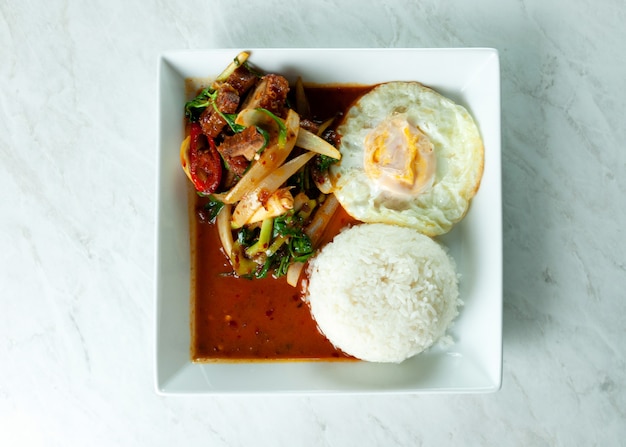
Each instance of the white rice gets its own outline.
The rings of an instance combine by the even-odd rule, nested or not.
[[[344,352],[362,360],[377,362],[400,362],[425,350],[444,337],[447,329],[458,313],[459,300],[458,277],[454,261],[438,243],[412,229],[385,224],[362,224],[343,231],[310,262],[307,295],[313,317],[329,341]]]

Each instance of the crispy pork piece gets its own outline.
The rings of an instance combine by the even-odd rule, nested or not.
[[[219,111],[225,114],[230,114],[235,113],[239,104],[240,98],[238,93],[231,85],[224,83],[219,86],[215,103]],[[202,127],[203,132],[207,137],[216,138],[227,123],[213,107],[207,107],[200,116],[199,122]]]
[[[258,151],[262,149],[265,144],[265,138],[253,125],[245,129],[241,132],[234,135],[225,137],[223,142],[217,148],[229,169],[231,171],[238,176],[242,176],[248,167],[250,162],[254,157]]]
[[[241,108],[255,108],[262,107],[279,116],[284,116],[285,105],[288,92],[289,92],[289,84],[286,78],[282,76],[274,74],[269,74],[262,77],[260,81],[255,88],[249,95]]]
[[[258,78],[256,74],[253,73],[244,66],[240,66],[226,79],[225,83],[230,85],[236,90],[240,97],[243,97],[248,90],[253,87],[256,82]]]
[[[241,177],[246,171],[250,163],[244,156],[240,155],[241,156],[224,156],[223,158],[226,165],[229,170],[233,172],[236,176]]]
[[[217,148],[220,153],[225,157],[243,156],[248,160],[252,160],[257,152],[265,146],[265,138],[253,125],[234,135],[225,137],[223,142]]]

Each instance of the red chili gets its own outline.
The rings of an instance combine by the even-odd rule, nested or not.
[[[217,150],[213,139],[206,136],[202,131],[201,125],[195,121],[190,127],[189,173],[196,190],[208,194],[215,192],[221,183],[222,171],[221,158]]]

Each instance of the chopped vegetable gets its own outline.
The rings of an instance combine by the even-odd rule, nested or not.
[[[287,283],[295,288],[297,286],[301,273],[305,264],[304,262],[293,262],[289,267],[287,271]]]
[[[186,118],[193,122],[197,122],[201,114],[206,108],[210,106],[212,101],[214,102],[215,98],[215,91],[212,87],[207,87],[202,90],[195,98],[191,100],[186,103],[184,109]]]
[[[210,194],[216,191],[219,186],[222,175],[222,170],[221,159],[215,147],[213,140],[202,133],[201,126],[197,123],[192,123],[190,127],[190,132],[188,144],[185,139],[181,147],[181,162],[186,173],[192,182],[196,190],[204,194]]]
[[[239,277],[250,278],[253,276],[258,267],[258,264],[246,257],[243,245],[238,241],[233,242],[233,248],[230,254],[231,263],[235,272]]]
[[[207,220],[212,223],[215,222],[218,215],[224,206],[224,204],[218,200],[209,195],[209,201],[205,204],[204,208],[208,213]]]
[[[246,63],[250,53],[244,52],[240,52],[233,60],[215,80],[214,85],[224,81],[240,66]]]
[[[296,109],[299,114],[303,117],[310,117],[311,114],[310,109],[310,105],[306,96],[303,82],[301,77],[298,77],[296,81],[295,91],[296,97]]]
[[[281,249],[287,240],[287,237],[285,236],[278,235],[274,234],[273,237],[274,237],[273,241],[266,251],[267,256],[271,256],[277,253],[279,249]]]
[[[297,212],[301,210],[304,205],[309,203],[310,199],[309,198],[304,192],[299,192],[294,198],[294,204],[293,209]]]
[[[272,232],[273,228],[273,221],[272,217],[267,219],[263,220],[261,227],[259,238],[256,242],[246,250],[246,254],[248,257],[252,257],[264,251],[268,248],[271,241]]]
[[[286,244],[291,257],[294,261],[305,262],[313,253],[313,246],[310,238],[304,231],[304,220],[300,214],[289,213],[274,220],[274,235],[287,237]]]
[[[245,129],[245,126],[241,126],[235,123],[236,118],[237,114],[226,114],[221,112],[217,107],[216,103],[213,100],[212,105],[214,109],[226,122],[232,131],[236,133],[241,132]]]
[[[321,172],[327,171],[331,165],[337,162],[339,160],[336,158],[324,155],[319,155],[316,160],[316,165]]]
[[[310,238],[314,246],[317,245],[325,229],[335,213],[339,206],[339,203],[334,194],[330,194],[318,209],[315,214],[311,222],[306,228],[305,232]]]
[[[333,117],[325,121],[320,125],[318,130],[317,133],[318,136],[321,136],[335,120],[335,117]]]
[[[277,127],[277,123],[271,116],[266,113],[262,112],[262,108],[248,108],[240,111],[237,115],[236,124],[242,125],[246,127],[255,126],[259,128],[263,128],[268,129],[272,127]]]
[[[302,128],[298,135],[296,145],[304,149],[321,154],[334,159],[341,159],[341,154],[337,149],[325,140],[315,134]]]
[[[230,259],[233,249],[233,238],[230,225],[231,215],[231,205],[225,204],[217,215],[216,222],[218,230],[218,233],[222,246],[227,257]]]

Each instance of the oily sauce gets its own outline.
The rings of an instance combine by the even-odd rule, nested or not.
[[[347,355],[336,349],[320,332],[302,295],[302,282],[306,275],[304,270],[299,287],[288,286],[285,278],[246,279],[233,277],[231,264],[222,250],[216,226],[199,218],[196,210],[201,209],[206,200],[192,193],[190,210],[192,255],[192,341],[191,352],[192,360],[198,362],[219,361],[263,360],[350,359]],[[335,86],[307,88],[307,92],[313,117],[321,120],[344,112],[352,102],[371,87],[356,87]],[[340,207],[326,230],[321,243],[327,243],[344,227],[353,223],[353,219]]]

